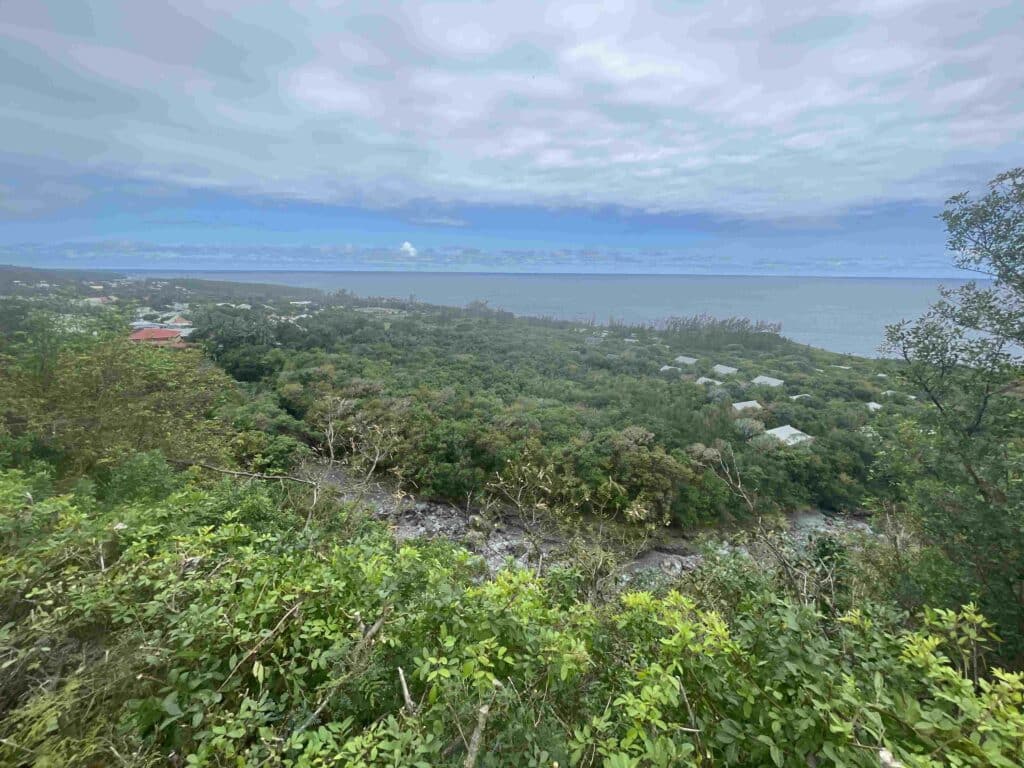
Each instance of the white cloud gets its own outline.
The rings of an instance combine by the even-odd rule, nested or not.
[[[477,4],[429,2],[397,7],[370,2],[299,4],[229,1],[156,4],[93,0],[82,14],[67,13],[63,0],[17,0],[0,4],[0,40],[6,60],[0,71],[0,163],[46,167],[47,178],[92,174],[224,190],[255,196],[377,207],[410,205],[421,210],[451,210],[453,205],[621,206],[634,209],[782,219],[836,213],[885,201],[936,202],[1018,161],[1024,131],[1024,73],[1017,60],[1024,29],[1024,5],[996,0],[826,1],[804,6],[786,0],[734,3],[551,2],[526,14],[520,0]]]
[[[409,219],[412,223],[430,226],[452,227],[459,228],[467,226],[467,221],[456,217],[443,216],[422,216]]]
[[[408,241],[404,241],[399,249],[402,253],[412,258],[416,257],[418,252],[416,248]]]

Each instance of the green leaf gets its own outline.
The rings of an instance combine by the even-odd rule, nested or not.
[[[178,717],[182,715],[182,710],[179,705],[176,691],[173,691],[165,697],[162,702],[162,706],[163,710],[173,717]]]

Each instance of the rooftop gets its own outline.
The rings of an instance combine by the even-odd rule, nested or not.
[[[181,337],[181,331],[176,329],[156,328],[142,328],[133,332],[129,337],[131,341],[158,341],[178,339]]]
[[[779,440],[787,445],[794,445],[808,441],[813,440],[811,436],[797,429],[791,425],[784,425],[770,430],[766,430],[764,434],[769,435]]]
[[[744,401],[733,403],[732,407],[735,412],[742,412],[748,410],[761,410],[763,407],[758,401],[754,400]]]

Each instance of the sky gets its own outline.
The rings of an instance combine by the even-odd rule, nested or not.
[[[953,276],[937,214],[950,194],[979,189],[996,173],[1024,163],[1024,4],[1018,0],[658,1],[455,2],[183,0],[2,0],[0,15],[0,262],[44,266],[175,269],[327,269]]]

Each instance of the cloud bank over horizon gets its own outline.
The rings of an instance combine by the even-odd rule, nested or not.
[[[64,268],[99,268],[121,272],[194,273],[208,272],[285,273],[308,272],[419,272],[552,274],[707,275],[853,277],[923,277],[944,279],[974,277],[953,267],[939,248],[918,255],[912,270],[883,249],[868,248],[845,252],[823,247],[812,237],[800,236],[779,244],[731,239],[725,244],[711,240],[684,249],[626,248],[479,248],[458,246],[417,248],[407,242],[397,247],[361,247],[350,244],[336,246],[226,245],[167,245],[128,241],[0,246],[0,264],[34,265]]]
[[[767,232],[850,225],[880,209],[936,210],[945,198],[1019,162],[1024,138],[1024,72],[1019,61],[1024,29],[1024,4],[991,0],[868,0],[844,2],[535,2],[315,2],[300,4],[216,0],[168,2],[9,0],[0,6],[0,171],[0,217],[10,242],[124,237],[174,242],[174,235],[148,237],[134,227],[171,208],[180,212],[181,241],[236,242],[251,222],[256,243],[260,225],[221,201],[238,200],[240,210],[262,205],[275,229],[290,229],[292,240],[314,242],[312,231],[341,226],[339,208],[389,216],[399,224],[359,241],[360,248],[409,244],[429,250],[460,243],[478,249],[472,232],[484,218],[521,216],[525,228],[563,212],[610,211],[679,233],[687,219],[762,227]],[[550,250],[594,243],[568,220],[547,230]],[[317,226],[292,214],[317,208]],[[493,226],[492,248],[501,248],[502,226]],[[346,233],[366,223],[349,216]],[[204,195],[222,202],[203,209]],[[49,223],[80,220],[56,230]]]

